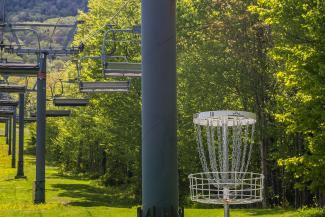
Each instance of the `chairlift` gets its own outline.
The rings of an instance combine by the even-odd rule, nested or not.
[[[47,110],[46,113],[46,117],[70,117],[71,115],[71,110]],[[36,117],[36,113],[34,112],[29,115],[32,117]]]
[[[37,121],[36,117],[25,117],[24,120],[24,124],[31,123],[35,123]],[[17,117],[17,123],[19,123],[19,117]]]
[[[85,93],[94,93],[113,92],[128,92],[130,87],[130,81],[109,81],[107,82],[80,82],[80,92]]]
[[[6,122],[10,119],[7,117],[0,117],[0,123],[8,123]]]
[[[10,109],[11,110],[7,109],[0,109],[0,117],[9,117],[14,115],[14,110]]]
[[[24,118],[24,123],[34,123],[38,120],[34,117],[28,117]]]
[[[12,63],[8,62],[6,63],[0,63],[0,71],[1,75],[10,76],[24,76],[24,77],[28,76],[32,76],[36,77],[40,69],[38,64],[34,64],[18,63]]]
[[[53,104],[56,106],[69,106],[73,107],[78,106],[87,106],[89,103],[89,99],[85,99],[71,98],[54,98],[53,100]]]
[[[0,92],[7,93],[25,93],[26,91],[26,86],[20,85],[6,85],[0,84]]]
[[[54,84],[52,88],[52,92],[53,104],[56,106],[69,106],[73,107],[82,106],[87,106],[89,103],[89,99],[85,98],[76,98],[68,97],[64,96],[64,88],[63,84],[66,83],[72,84],[68,81],[62,81],[61,79],[54,83]],[[60,93],[58,94],[55,93],[56,89],[57,89],[56,86],[59,82],[60,86]]]
[[[18,105],[18,101],[8,100],[0,100],[0,106],[12,106],[17,107]]]
[[[141,33],[141,29],[138,25],[134,27],[129,29],[114,29],[111,27],[105,32],[102,47],[102,59],[103,72],[106,77],[142,77],[142,67],[141,63],[134,63],[128,61],[126,56],[112,56],[116,51],[116,43],[131,42],[128,40],[119,40],[115,38],[115,33],[126,33],[136,35]],[[109,41],[113,44],[113,48],[109,55],[105,49]],[[108,37],[109,33],[113,33],[113,37],[109,40]],[[125,59],[123,61],[119,61],[121,57]]]
[[[13,27],[13,26],[9,24],[5,24],[2,26],[0,26],[0,31],[4,33],[10,33],[14,36],[15,42],[15,44],[10,43],[6,44],[3,40],[0,42],[1,52],[13,53],[13,50],[18,50],[16,51],[22,50],[25,45],[21,43],[21,42],[16,34],[18,32],[22,32],[26,35],[31,34],[35,36],[38,47],[33,54],[37,56],[37,60],[38,59],[41,48],[40,38],[39,35],[36,30],[29,28],[21,28]],[[1,59],[0,64],[0,74],[4,76],[15,76],[22,77],[20,76],[29,77],[31,76],[36,77],[40,69],[38,62],[34,64],[19,62],[8,61],[7,59]]]
[[[142,65],[139,63],[132,63],[125,61],[123,62],[105,62],[104,65],[105,66],[103,70],[106,77],[141,77],[142,75]]]
[[[77,65],[78,77],[79,85],[79,89],[81,93],[95,93],[116,92],[128,92],[130,88],[130,81],[91,81],[81,81],[82,79],[81,70],[82,72],[82,61],[86,59],[102,60],[102,56],[84,56],[78,61]]]

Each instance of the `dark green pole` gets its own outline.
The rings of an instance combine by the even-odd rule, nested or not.
[[[22,92],[19,96],[19,147],[18,166],[16,179],[21,178],[26,178],[24,175],[24,116],[25,98],[25,94],[23,93]]]
[[[10,115],[8,122],[9,123],[8,126],[8,135],[9,133],[8,138],[8,155],[11,155],[11,151],[12,137],[12,118]]]
[[[12,131],[13,129],[12,138],[12,158],[11,165],[12,163],[12,168],[16,168],[16,130],[17,116],[17,112],[16,107],[14,107],[13,122]]]
[[[36,180],[34,184],[34,203],[36,204],[45,203],[45,138],[46,116],[46,62],[47,54],[42,52],[40,59],[40,71],[37,77],[37,131],[36,154]]]
[[[8,144],[8,132],[9,126],[8,128],[9,121],[8,119],[5,123],[5,134],[6,140],[6,144]]]
[[[178,181],[177,158],[176,135],[176,27],[176,0],[142,0],[142,66],[143,70],[142,85],[142,169],[143,206],[142,215],[144,217],[178,217]]]

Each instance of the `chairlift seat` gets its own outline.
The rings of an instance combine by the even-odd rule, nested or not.
[[[24,123],[33,123],[37,121],[36,117],[28,117],[24,118]]]
[[[18,106],[18,101],[8,100],[0,100],[0,106],[16,106],[14,107]]]
[[[40,69],[38,64],[33,64],[15,63],[0,63],[0,72],[2,75],[6,75],[11,76],[9,75],[16,76],[37,76],[38,73]]]
[[[46,117],[67,117],[71,116],[71,110],[47,110],[46,113]],[[36,113],[31,113],[30,116],[32,117],[36,117]]]
[[[54,98],[53,101],[54,105],[57,106],[87,106],[89,103],[89,99],[84,99],[68,98]]]
[[[0,117],[0,123],[5,123],[10,119],[8,117]]]
[[[137,63],[121,62],[108,62],[104,71],[105,76],[117,76],[136,77],[141,77],[142,73],[142,67],[141,63]]]
[[[80,92],[85,93],[94,93],[113,92],[128,92],[130,87],[130,81],[110,81],[108,82],[80,82],[79,86],[80,90]]]
[[[0,92],[11,93],[24,93],[26,91],[26,87],[25,86],[17,85],[0,85]]]
[[[4,109],[0,109],[0,117],[4,117],[7,118],[14,115],[14,110]]]

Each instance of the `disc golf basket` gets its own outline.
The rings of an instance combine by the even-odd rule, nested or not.
[[[189,174],[191,200],[196,202],[208,204],[224,204],[224,209],[225,217],[229,217],[229,204],[249,204],[259,202],[263,200],[262,196],[264,176],[258,173],[248,172],[250,162],[253,148],[256,117],[253,113],[238,111],[210,111],[195,114],[193,120],[197,135],[197,143],[200,160],[203,169],[202,173]]]

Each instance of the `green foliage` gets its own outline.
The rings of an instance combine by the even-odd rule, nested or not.
[[[139,194],[140,178],[140,140],[141,136],[140,125],[141,110],[140,85],[140,80],[133,79],[131,89],[129,93],[119,93],[99,94],[84,96],[91,99],[90,107],[73,109],[73,114],[72,118],[49,121],[47,133],[47,147],[49,158],[54,162],[60,165],[61,171],[68,171],[76,174],[80,173],[95,178],[99,178],[103,184],[112,186],[129,185],[138,201]],[[78,34],[75,37],[75,43],[78,44],[82,41],[86,44],[85,52],[80,55],[99,55],[101,49],[103,37],[103,32],[108,29],[107,23],[113,23],[120,28],[128,28],[137,24],[140,19],[140,6],[139,2],[132,2],[112,20],[109,19],[126,3],[123,1],[113,1],[93,0],[89,2],[89,14],[81,13],[80,19],[84,20],[84,24],[80,25]],[[99,61],[87,60],[82,63],[82,71],[81,80],[86,81],[105,80],[100,69],[101,65]],[[121,49],[127,47],[127,54],[129,59],[140,60],[140,51],[136,44],[129,43],[117,48],[117,54],[122,55],[125,50]],[[72,96],[81,96],[75,93],[76,89],[65,89],[65,95]],[[76,75],[76,69],[70,65],[66,70],[71,76]],[[106,49],[110,49],[110,43]],[[107,18],[103,19],[104,14]],[[119,37],[127,37],[123,35]]]
[[[30,155],[25,155],[25,174],[28,179],[17,180],[12,178],[16,175],[16,169],[11,168],[11,158],[7,154],[8,147],[4,143],[4,138],[0,138],[0,199],[2,199],[0,205],[0,216],[7,217],[7,216],[14,217],[32,217],[36,216],[55,217],[95,216],[126,217],[135,216],[137,203],[134,203],[134,197],[133,190],[128,186],[113,186],[105,187],[98,185],[97,181],[87,179],[81,176],[65,175],[58,173],[58,168],[46,165],[46,204],[34,205],[32,201],[32,186],[35,179],[35,157]],[[246,217],[254,216],[267,217],[319,217],[324,216],[324,209],[303,209],[298,211],[285,209],[239,209],[235,208],[231,210],[231,216]],[[185,209],[185,215],[188,217],[215,217],[223,214],[223,209],[219,207],[218,208],[202,209]],[[29,131],[27,130],[25,135],[29,136]]]
[[[324,74],[325,44],[324,36],[325,30],[324,26],[325,18],[325,5],[324,1],[293,1],[289,0],[283,1],[263,1],[261,0],[258,7],[251,7],[252,10],[259,13],[266,23],[271,25],[275,45],[270,54],[271,57],[282,64],[282,68],[276,73],[276,77],[279,83],[279,88],[277,96],[278,106],[276,118],[285,130],[286,134],[290,137],[297,135],[301,137],[302,151],[291,157],[286,156],[281,160],[279,160],[279,164],[289,171],[293,172],[294,176],[297,180],[296,187],[302,187],[306,185],[313,191],[321,190],[325,192],[325,163],[324,159],[325,149],[325,94],[325,78]],[[295,145],[299,145],[297,141]]]
[[[210,110],[242,110],[255,112],[257,116],[257,130],[253,157],[250,170],[264,173],[266,177],[266,195],[268,204],[285,206],[293,205],[296,196],[292,189],[293,185],[303,190],[307,185],[312,191],[324,190],[324,140],[324,86],[325,65],[324,36],[324,3],[320,1],[296,1],[288,0],[256,1],[252,0],[240,1],[214,1],[184,0],[178,1],[177,26],[177,71],[178,117],[177,122],[179,175],[181,204],[188,204],[188,174],[202,170],[199,162],[192,120],[193,113]],[[129,94],[117,93],[89,95],[91,102],[89,107],[73,109],[73,117],[48,121],[47,138],[47,159],[60,166],[61,171],[84,175],[99,179],[104,186],[130,186],[135,201],[140,201],[141,175],[141,79],[132,79],[131,90]],[[88,4],[88,13],[80,12],[79,19],[84,21],[75,37],[74,45],[85,44],[85,50],[80,56],[100,56],[104,32],[113,24],[117,28],[128,28],[140,24],[140,1],[104,0],[90,0]],[[82,71],[81,80],[86,81],[104,80],[101,69],[103,63],[99,60],[87,59],[82,62]],[[141,61],[139,44],[130,41],[116,45],[116,55],[127,55],[131,61]],[[75,65],[69,64],[65,70],[63,80],[68,76],[76,77]],[[82,97],[73,88],[66,91],[66,95]],[[131,39],[130,35],[118,34],[119,39]],[[107,44],[106,51],[112,51],[112,44]],[[65,65],[57,59],[55,65]]]
[[[11,22],[24,21],[43,21],[49,18],[63,17],[72,16],[76,16],[78,12],[78,9],[85,10],[86,8],[87,0],[71,0],[67,1],[61,0],[30,0],[26,1],[16,0],[6,0],[7,13]]]

